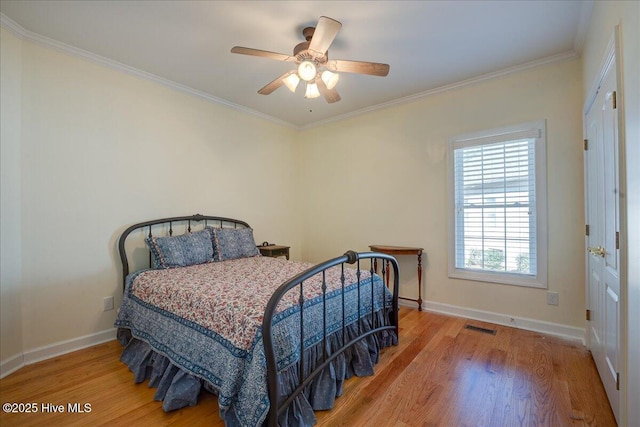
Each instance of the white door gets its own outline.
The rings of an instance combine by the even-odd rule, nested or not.
[[[587,301],[590,318],[588,325],[588,344],[591,351],[615,416],[619,420],[620,325],[619,256],[619,208],[618,127],[616,105],[616,79],[615,60],[612,59],[606,69],[597,94],[585,117],[586,143],[587,147],[585,158],[586,186],[586,214],[588,227],[587,246]]]

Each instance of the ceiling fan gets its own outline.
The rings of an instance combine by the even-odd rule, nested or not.
[[[328,60],[328,49],[342,26],[340,22],[321,15],[316,27],[305,27],[302,33],[306,41],[295,46],[292,56],[284,54],[244,47],[236,46],[231,49],[232,53],[263,57],[297,64],[297,68],[286,72],[260,89],[258,93],[266,96],[283,85],[294,93],[301,79],[306,83],[305,98],[315,98],[322,95],[328,103],[338,102],[341,98],[335,88],[339,78],[338,72],[342,72],[380,76],[386,76],[389,71],[389,64],[344,60]]]

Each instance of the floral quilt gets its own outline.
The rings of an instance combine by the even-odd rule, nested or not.
[[[251,257],[170,269],[148,270],[131,274],[128,278],[124,298],[115,326],[130,329],[133,336],[149,343],[154,350],[166,356],[179,367],[209,382],[218,392],[221,417],[229,412],[231,418],[247,426],[261,425],[269,406],[266,388],[266,372],[261,330],[264,311],[269,299],[277,287],[293,276],[309,268],[312,264],[284,260],[280,258]],[[342,269],[336,266],[325,273],[326,291],[326,307],[322,302],[322,275],[317,275],[303,283],[305,348],[322,341],[323,335],[340,329],[344,318],[351,323],[370,312],[391,304],[391,297],[378,275],[372,278],[368,271],[360,271],[361,290],[357,290],[357,271],[350,268],[344,268],[346,312],[342,313],[341,280]],[[299,308],[300,290],[296,287],[281,301],[274,323],[274,339],[279,369],[283,369],[300,359],[300,343]],[[327,313],[326,330],[323,332],[322,311]]]

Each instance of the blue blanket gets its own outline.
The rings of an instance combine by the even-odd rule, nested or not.
[[[158,386],[161,399],[167,401],[167,394],[175,383],[173,392],[178,393],[177,406],[195,404],[194,396],[184,396],[180,389],[189,389],[186,395],[197,393],[201,384],[218,395],[221,416],[227,426],[260,426],[264,422],[269,406],[266,385],[266,366],[261,331],[257,331],[248,350],[234,346],[222,333],[148,303],[131,292],[139,272],[127,277],[124,299],[115,323],[116,327],[129,330],[132,338],[122,358],[136,374],[136,382],[151,378],[152,385]],[[326,347],[330,353],[359,334],[381,324],[388,324],[387,314],[393,298],[378,276],[361,281],[359,293],[357,283],[345,285],[345,313],[342,312],[342,294],[340,289],[328,292],[325,306],[321,295],[304,302],[304,357],[308,372],[322,361],[323,337],[327,335]],[[364,340],[346,352],[326,369],[327,373],[312,385],[284,416],[281,424],[311,425],[316,422],[311,409],[330,409],[335,397],[340,395],[342,381],[353,375],[372,375],[380,348],[396,343],[395,334],[384,332]],[[285,395],[297,385],[297,368],[301,353],[300,338],[300,305],[293,305],[277,313],[274,322],[274,339],[282,390]],[[322,313],[326,310],[326,330],[323,331]],[[175,402],[164,409],[174,409]],[[358,311],[358,294],[360,302]]]

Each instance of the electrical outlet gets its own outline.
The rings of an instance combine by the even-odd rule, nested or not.
[[[108,296],[103,299],[103,311],[109,311],[114,309],[114,300],[113,296]]]
[[[557,292],[548,291],[547,294],[547,304],[550,305],[559,305],[559,293]]]

